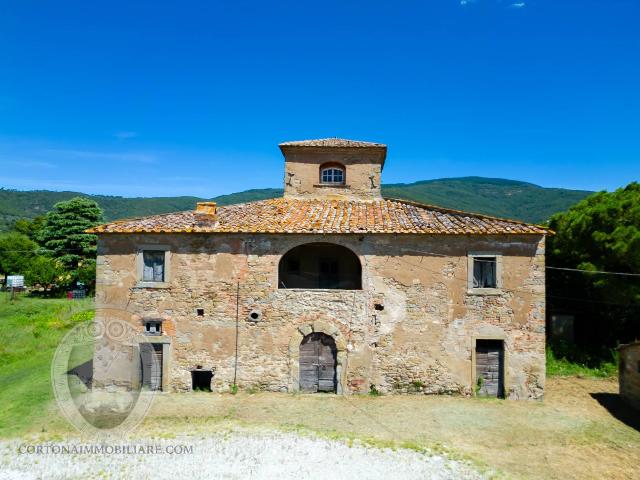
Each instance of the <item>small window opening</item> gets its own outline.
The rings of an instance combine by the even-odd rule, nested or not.
[[[204,309],[202,308],[197,308],[196,310],[197,316],[201,316],[200,317],[204,316]]]
[[[496,257],[474,257],[473,262],[473,288],[497,288],[497,266]]]
[[[143,276],[142,280],[146,282],[165,282],[165,252],[157,250],[145,250],[143,253]]]
[[[260,316],[260,314],[256,311],[252,311],[250,314],[250,318],[255,321],[259,320]]]
[[[378,311],[380,311],[384,310],[384,305],[377,303],[374,305],[374,309]]]
[[[211,382],[213,375],[212,370],[208,369],[202,369],[202,366],[198,365],[197,368],[191,371],[192,381],[192,391],[206,391],[211,392]]]
[[[162,322],[160,321],[146,321],[144,324],[144,333],[148,335],[161,335],[162,331]]]

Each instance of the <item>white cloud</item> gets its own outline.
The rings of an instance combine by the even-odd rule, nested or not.
[[[133,131],[118,131],[120,132],[116,132],[113,136],[118,139],[122,139],[121,140],[134,138],[138,136],[138,133]]]
[[[50,162],[41,161],[23,160],[11,160],[6,162],[7,164],[14,165],[22,167],[31,168],[55,168],[56,165]]]
[[[464,6],[470,4],[474,2],[476,0],[460,0],[460,5]]]
[[[524,2],[518,2],[517,3],[513,3],[509,6],[511,7],[514,8],[521,8],[525,7],[526,3]]]
[[[164,183],[160,186],[149,183],[145,184],[121,182],[120,181],[111,183],[107,182],[102,183],[98,182],[76,181],[64,179],[45,179],[33,177],[15,176],[4,176],[0,174],[0,184],[5,188],[21,190],[38,190],[71,191],[89,194],[108,195],[119,195],[127,197],[187,196],[196,196],[204,198],[211,198],[230,191],[219,191],[209,185],[187,184],[183,182],[175,183]]]
[[[154,156],[142,153],[128,152],[102,152],[79,150],[50,149],[45,151],[52,154],[55,154],[58,158],[61,157],[98,161],[118,161],[142,163],[153,163],[157,160]]]

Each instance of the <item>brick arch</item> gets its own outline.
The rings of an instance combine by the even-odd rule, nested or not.
[[[336,346],[336,374],[337,384],[336,393],[341,395],[344,391],[343,387],[346,377],[346,363],[347,345],[345,337],[336,326],[323,320],[317,320],[311,323],[306,323],[300,326],[292,333],[289,345],[289,371],[290,371],[288,388],[290,392],[294,392],[299,391],[299,359],[300,345],[304,337],[312,333],[323,333],[333,338]]]

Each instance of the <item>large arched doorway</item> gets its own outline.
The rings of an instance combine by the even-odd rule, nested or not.
[[[362,269],[358,256],[349,249],[340,245],[328,243],[310,243],[301,245],[290,250],[280,259],[279,268],[278,288],[284,289],[289,288],[316,289],[344,289],[353,290],[362,288]]]
[[[337,379],[336,372],[336,359],[337,349],[334,339],[330,336],[323,333],[316,332],[305,336],[300,345],[299,368],[299,385],[300,391],[309,393],[322,392],[336,392]]]

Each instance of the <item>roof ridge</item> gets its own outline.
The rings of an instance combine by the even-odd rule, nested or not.
[[[109,221],[104,224],[113,224],[127,222],[131,221],[149,219],[149,218],[162,217],[172,215],[190,213],[195,213],[195,210],[182,210],[180,211],[168,212],[135,217],[125,218]],[[94,228],[96,227],[91,227]]]
[[[327,138],[308,139],[293,141],[288,141],[279,143],[279,147],[288,146],[329,147],[366,147],[387,148],[387,145],[382,143],[336,137],[325,137]]]
[[[178,211],[155,214],[150,215],[125,218],[109,221],[97,225],[85,230],[85,233],[89,233],[93,234],[97,233],[101,233],[101,228],[114,225],[121,224],[134,221],[147,220],[153,218],[164,217],[172,215],[194,213],[195,215],[195,210],[181,210],[183,211]]]
[[[524,222],[524,221],[495,216],[479,213],[438,206],[436,205],[423,203],[411,200],[402,199],[390,197],[383,197],[383,199],[420,207],[436,210],[447,213],[470,215],[476,217],[513,223],[527,226],[531,226],[543,229],[549,232],[554,232],[547,227],[537,224]]]
[[[143,217],[116,220],[90,229],[89,233],[174,233],[178,232],[223,233],[351,233],[414,233],[439,234],[554,234],[549,228],[523,222],[420,203],[409,200],[381,197],[364,200],[355,198],[321,198],[315,197],[299,198],[282,196],[220,207],[214,217],[199,216],[194,210],[171,212]],[[338,218],[347,220],[335,224]]]

